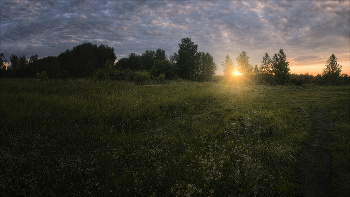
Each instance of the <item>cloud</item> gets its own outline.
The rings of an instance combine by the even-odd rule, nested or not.
[[[302,55],[300,56],[296,56],[298,57],[294,58],[294,61],[299,62],[308,62],[319,61],[323,59],[316,55]]]
[[[199,50],[212,54],[221,72],[222,70],[220,66],[226,55],[230,54],[232,59],[236,58],[243,50],[247,52],[252,64],[260,64],[263,54],[267,51],[271,56],[281,48],[284,48],[288,58],[297,65],[301,65],[326,59],[333,53],[337,56],[340,61],[349,61],[349,35],[350,31],[349,23],[350,19],[349,1],[332,1],[328,2],[320,1],[140,1],[80,0],[76,1],[66,0],[55,1],[51,0],[21,1],[3,0],[1,6],[1,51],[7,56],[13,54],[30,56],[36,54],[42,57],[51,55],[55,56],[62,52],[84,42],[91,42],[95,44],[104,44],[113,47],[118,58],[128,56],[131,52],[142,53],[147,49],[154,50],[158,48],[163,48],[169,56],[177,51],[181,38],[190,37],[199,46]]]

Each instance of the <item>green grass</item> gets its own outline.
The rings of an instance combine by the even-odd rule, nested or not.
[[[182,81],[173,81],[160,85],[147,85],[141,86],[126,82],[94,82],[87,80],[53,80],[43,81],[31,79],[0,79],[0,190],[2,196],[84,196],[88,195],[101,196],[109,195],[128,196],[301,196],[301,190],[297,162],[301,148],[301,143],[308,141],[310,126],[310,115],[314,108],[333,107],[329,115],[330,140],[324,140],[324,145],[331,154],[333,171],[332,184],[332,194],[337,197],[349,192],[349,155],[349,87],[327,87],[313,86],[299,87],[277,86],[231,86],[219,83],[201,83]]]
[[[331,185],[331,192],[332,196],[350,196],[350,143],[350,107],[349,90],[347,94],[343,92],[339,92],[338,95],[334,96],[336,99],[333,98],[334,101],[330,103],[327,109],[329,112],[329,116],[327,120],[327,129],[329,130],[329,134],[323,136],[324,147],[327,151],[331,153],[332,161],[331,163],[333,172],[333,179]]]

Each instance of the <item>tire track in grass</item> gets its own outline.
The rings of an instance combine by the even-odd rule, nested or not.
[[[325,197],[330,195],[331,173],[331,161],[330,156],[321,146],[322,141],[321,136],[326,133],[327,135],[327,111],[317,110],[311,113],[311,126],[309,134],[309,141],[302,145],[301,155],[299,159],[299,165],[301,169],[301,179],[303,196],[308,197]]]

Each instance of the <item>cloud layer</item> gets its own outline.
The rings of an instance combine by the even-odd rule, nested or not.
[[[344,62],[343,70],[350,73],[350,15],[350,6],[349,1],[223,1],[140,1],[78,0],[74,1],[64,0],[55,1],[29,0],[2,0],[1,5],[1,51],[8,57],[12,54],[30,56],[36,54],[40,57],[55,56],[64,51],[84,42],[90,42],[96,44],[103,44],[114,47],[117,58],[125,57],[132,52],[141,54],[148,49],[154,50],[158,48],[164,49],[169,56],[177,51],[181,38],[189,37],[199,46],[199,50],[213,55],[216,63],[219,67],[217,74],[222,73],[221,63],[228,53],[233,60],[244,50],[248,55],[252,64],[259,64],[266,51],[271,56],[281,48],[285,50],[290,66],[302,66],[324,64],[331,54],[335,54],[340,62]]]

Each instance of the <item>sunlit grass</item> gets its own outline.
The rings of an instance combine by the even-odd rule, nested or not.
[[[308,88],[276,86],[235,86],[217,83],[201,83],[182,81],[174,81],[155,86],[136,86],[132,83],[124,82],[93,82],[86,80],[49,81],[6,79],[1,79],[0,126],[0,166],[1,176],[0,182],[4,196],[23,195],[52,195],[65,196],[75,195],[162,196],[297,196],[301,193],[297,172],[297,159],[300,153],[301,143],[307,139],[309,126],[309,110],[313,103],[332,100],[337,92],[329,92],[332,88]]]

